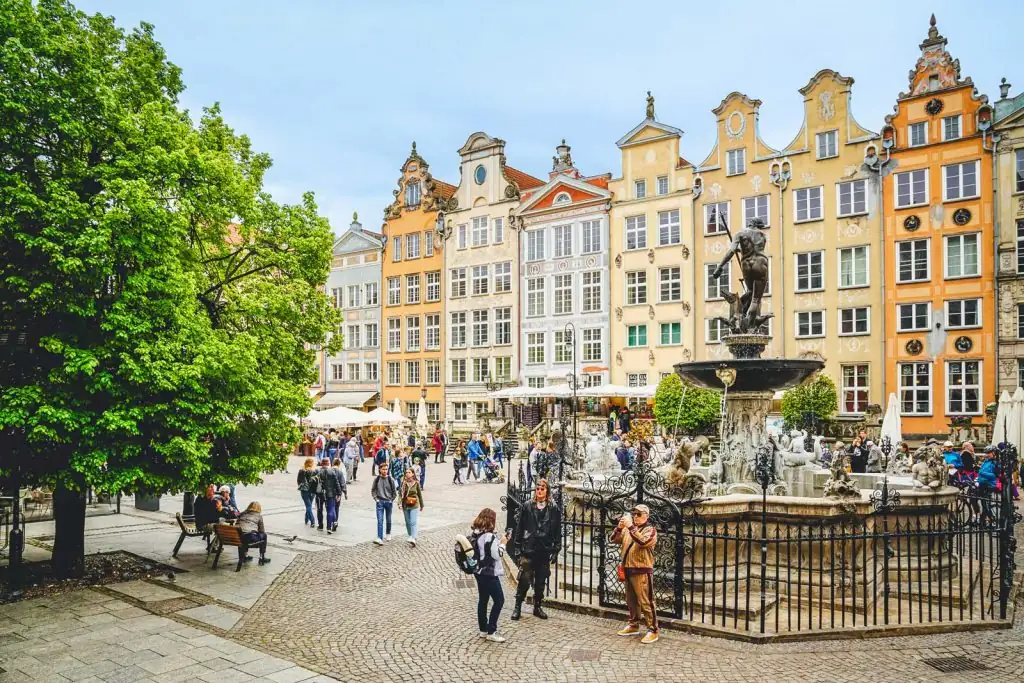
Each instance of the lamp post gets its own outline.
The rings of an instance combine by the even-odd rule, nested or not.
[[[569,387],[572,391],[573,444],[574,451],[578,442],[578,417],[577,394],[579,386],[579,379],[577,373],[577,357],[575,345],[575,325],[571,322],[567,322],[564,328],[563,335],[563,343],[568,348],[571,355],[573,368],[572,373],[567,375],[567,380]]]

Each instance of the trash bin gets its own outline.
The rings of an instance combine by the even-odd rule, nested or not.
[[[160,494],[154,495],[139,493],[135,495],[135,508],[138,510],[154,512],[158,512],[160,509]]]

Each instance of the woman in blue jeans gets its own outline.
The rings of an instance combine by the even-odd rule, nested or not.
[[[504,602],[502,583],[503,570],[501,558],[508,538],[495,535],[496,514],[493,509],[483,508],[473,523],[473,536],[474,556],[479,559],[475,576],[478,588],[478,605],[477,614],[480,637],[492,642],[503,643],[506,639],[498,633],[498,621]],[[488,602],[493,604],[488,615]]]
[[[424,507],[422,486],[417,478],[415,470],[411,468],[405,471],[400,493],[400,502],[403,512],[404,520],[411,547],[416,547],[417,540],[418,516]]]
[[[313,458],[306,458],[303,468],[298,471],[297,478],[297,486],[305,507],[305,516],[304,525],[308,524],[311,528],[315,526],[315,520],[312,505],[315,495],[310,486],[310,482],[316,478],[316,472],[314,469],[314,462]]]

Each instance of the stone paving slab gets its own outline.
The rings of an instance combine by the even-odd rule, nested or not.
[[[118,592],[143,602],[154,602],[182,597],[180,593],[140,580],[130,582],[111,584],[106,587],[110,590]]]
[[[241,618],[242,614],[236,611],[217,605],[206,605],[176,612],[176,614],[190,618],[210,625],[223,630],[230,630],[237,622]]]

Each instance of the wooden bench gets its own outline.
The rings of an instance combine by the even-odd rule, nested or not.
[[[219,558],[224,546],[238,547],[238,561],[235,572],[239,572],[246,559],[250,546],[244,538],[238,526],[227,524],[219,523],[214,525],[214,530],[217,540],[215,553],[212,568],[217,569]]]
[[[206,541],[207,549],[207,556],[210,552],[210,534],[206,530],[197,528],[194,523],[194,517],[184,518],[181,513],[175,513],[176,520],[181,532],[173,551],[172,556],[176,558],[181,546],[186,538],[202,538]]]

